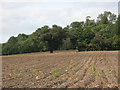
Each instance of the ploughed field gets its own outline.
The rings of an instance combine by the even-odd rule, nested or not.
[[[81,87],[86,88],[103,87],[107,87],[112,88],[118,86],[118,51],[94,51],[82,52],[78,52],[74,50],[69,50],[71,51],[55,51],[54,53],[44,52],[27,54],[13,55],[3,56],[2,59],[2,87],[5,88],[79,88]]]

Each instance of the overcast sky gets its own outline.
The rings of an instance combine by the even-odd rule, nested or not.
[[[0,5],[0,43],[4,43],[5,42],[12,36],[16,36],[20,33],[30,34],[36,30],[36,29],[45,25],[49,25],[51,28],[51,25],[56,24],[60,26],[64,27],[74,21],[84,21],[86,17],[87,16],[91,16],[91,19],[96,19],[98,15],[99,14],[103,13],[105,11],[109,11],[118,15],[118,1],[120,0],[101,0],[101,2],[96,0],[28,0],[19,0],[21,1],[15,0],[1,0]],[[1,37],[2,35],[2,39]]]

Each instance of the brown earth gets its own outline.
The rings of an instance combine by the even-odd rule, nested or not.
[[[88,88],[101,87],[107,87],[111,88],[114,87],[118,87],[118,51],[99,51],[79,52],[71,50],[69,51],[55,51],[54,53],[44,52],[27,54],[13,55],[3,56],[2,59],[2,87],[5,88],[28,88],[26,87],[33,88],[66,88],[64,87],[73,88],[78,88],[83,87]]]

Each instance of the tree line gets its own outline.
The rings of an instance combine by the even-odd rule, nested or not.
[[[87,16],[85,21],[79,21],[81,22],[75,21],[63,28],[63,27],[56,25],[52,25],[51,29],[50,27],[46,25],[42,27],[37,29],[36,31],[29,35],[24,34],[20,34],[16,37],[13,36],[9,38],[9,40],[5,43],[2,44],[2,55],[20,54],[22,53],[41,52],[50,51],[50,53],[53,53],[54,50],[72,50],[76,49],[79,51],[88,51],[107,50],[119,50],[120,42],[120,34],[118,31],[119,26],[120,28],[120,24],[117,23],[120,22],[120,15],[116,16],[115,14],[108,11],[104,11],[106,12],[99,14],[96,20],[94,19],[92,20],[90,16]]]

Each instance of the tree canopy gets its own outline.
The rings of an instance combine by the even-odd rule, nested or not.
[[[120,14],[118,17],[113,13],[106,11],[103,13],[98,15],[97,20],[92,20],[90,16],[87,16],[85,21],[75,21],[65,27],[57,26],[59,25],[52,25],[51,29],[50,27],[46,25],[42,27],[39,27],[36,31],[29,35],[23,34],[19,34],[17,37],[11,36],[7,42],[2,44],[1,43],[2,49],[2,55],[18,54],[23,53],[39,52],[50,51],[51,53],[55,50],[63,50],[76,49],[79,51],[85,51],[104,50],[119,50],[120,42],[120,32],[118,32],[118,30],[120,27]]]

